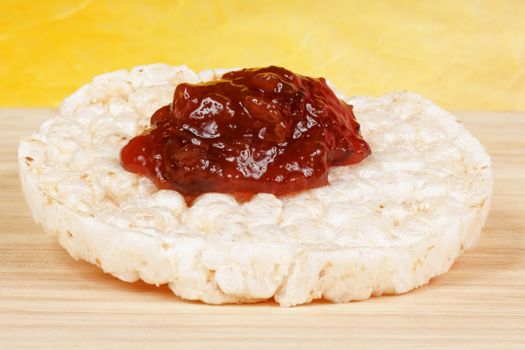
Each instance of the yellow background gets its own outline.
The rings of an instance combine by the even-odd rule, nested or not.
[[[32,1],[0,0],[0,106],[56,106],[66,96],[99,73],[146,63],[165,62],[174,65],[186,64],[196,70],[215,67],[282,65],[303,74],[327,77],[348,95],[365,94],[379,95],[393,90],[408,89],[422,94],[451,109],[525,110],[525,1],[482,0],[464,1],[292,1],[278,0],[256,1],[137,1],[67,0]]]

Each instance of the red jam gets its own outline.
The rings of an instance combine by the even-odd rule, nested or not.
[[[187,196],[196,196],[209,192],[254,194],[262,192],[282,195],[326,185],[329,167],[358,163],[370,154],[370,149],[359,133],[359,125],[354,117],[352,106],[338,99],[322,78],[317,79],[298,75],[279,67],[272,67],[245,69],[224,74],[221,79],[199,84],[181,84],[176,87],[172,104],[160,108],[151,118],[151,127],[130,141],[121,151],[121,164],[128,171],[147,176],[161,189],[173,189]]]

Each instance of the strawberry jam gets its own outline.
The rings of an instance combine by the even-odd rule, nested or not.
[[[323,78],[316,79],[295,74],[283,68],[271,66],[264,68],[245,69],[224,74],[221,79],[199,84],[182,83],[176,87],[172,103],[159,109],[151,118],[151,127],[131,140],[121,151],[121,164],[128,171],[146,176],[152,180],[158,188],[175,190],[190,197],[209,192],[231,193],[248,195],[262,192],[283,195],[328,184],[328,171],[330,166],[348,165],[360,162],[370,154],[370,149],[359,133],[359,125],[354,117],[352,106],[337,98]]]

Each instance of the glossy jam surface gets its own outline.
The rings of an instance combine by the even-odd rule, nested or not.
[[[151,118],[151,127],[143,133],[132,139],[121,151],[121,163],[126,170],[149,177],[159,188],[176,190],[187,196],[196,196],[209,192],[242,194],[269,193],[283,195],[328,184],[328,167],[358,163],[370,154],[370,149],[359,133],[359,126],[353,114],[352,107],[336,97],[323,78],[318,79],[301,76],[279,67],[271,66],[264,68],[245,69],[224,74],[221,79],[201,84],[181,84],[176,87],[172,104],[162,107]]]

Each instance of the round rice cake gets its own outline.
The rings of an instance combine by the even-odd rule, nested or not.
[[[183,196],[175,191],[157,189],[148,178],[125,171],[119,164],[119,151],[128,141],[149,126],[150,116],[160,107],[170,103],[175,86],[179,83],[209,81],[220,77],[226,70],[209,70],[198,74],[185,67],[155,64],[101,75],[65,100],[57,116],[43,124],[38,132],[22,140],[19,149],[20,177],[24,193],[35,220],[75,258],[86,260],[124,281],[132,282],[139,279],[155,285],[167,284],[181,298],[215,304],[253,302],[274,298],[281,306],[293,306],[321,298],[336,302],[362,300],[374,295],[403,293],[426,283],[433,277],[447,271],[459,254],[476,243],[490,207],[492,180],[490,159],[480,144],[455,117],[416,94],[398,91],[379,98],[338,96],[352,105],[364,138],[372,148],[372,154],[360,164],[330,168],[328,186],[281,197],[260,193],[246,203],[238,203],[231,195],[212,193],[202,195],[188,208]]]

